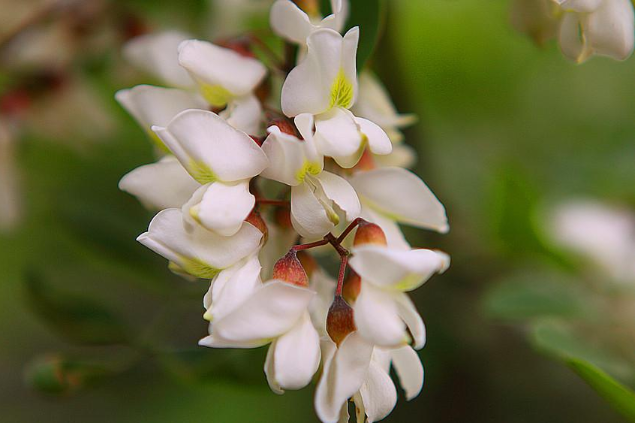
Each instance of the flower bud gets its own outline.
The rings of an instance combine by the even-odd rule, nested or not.
[[[305,270],[297,256],[297,252],[292,248],[285,256],[277,261],[273,269],[273,279],[278,279],[297,286],[308,287],[309,284],[307,274]]]
[[[347,279],[344,281],[342,294],[344,298],[349,304],[353,304],[357,298],[361,289],[361,277],[355,272],[351,269],[349,269],[349,273]]]
[[[382,229],[377,225],[373,223],[362,221],[358,226],[355,236],[354,241],[354,245],[357,246],[365,244],[373,244],[385,246],[387,245],[386,237]]]
[[[263,233],[263,243],[267,242],[268,234],[268,228],[264,220],[258,211],[254,209],[251,212],[245,220],[247,222],[251,224]]]
[[[339,346],[340,344],[346,336],[356,330],[353,310],[345,300],[340,296],[336,296],[328,311],[327,320],[327,332],[332,340]]]
[[[309,279],[311,278],[314,273],[318,268],[318,262],[314,259],[312,255],[305,251],[299,251],[297,254],[298,258],[304,269]]]
[[[293,0],[295,4],[307,14],[311,17],[316,17],[320,15],[320,6],[318,0]]]

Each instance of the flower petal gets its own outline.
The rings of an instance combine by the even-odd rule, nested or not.
[[[331,230],[335,226],[333,222],[311,188],[307,183],[303,183],[292,187],[291,192],[291,220],[294,228],[301,236],[310,240],[319,238],[323,236]]]
[[[297,44],[304,45],[307,38],[313,30],[317,29],[310,21],[308,15],[292,2],[288,0],[278,0],[271,6],[270,19],[270,25],[273,31],[278,35]]]
[[[598,8],[606,0],[552,0],[556,3],[559,4],[562,9],[566,11],[572,11],[584,13],[592,12]]]
[[[399,378],[401,385],[405,392],[408,401],[418,396],[423,386],[424,378],[424,370],[419,357],[413,348],[406,346],[390,351],[392,363]]]
[[[435,273],[445,272],[449,264],[449,258],[443,253],[431,250],[417,249],[408,251],[394,250],[383,246],[366,244],[353,248],[353,255],[349,262],[352,268],[366,281],[387,289],[403,291],[410,291],[421,285]]]
[[[424,347],[426,340],[426,336],[425,325],[414,304],[407,294],[403,293],[401,295],[397,295],[394,297],[398,307],[400,316],[406,324],[413,339],[413,347],[418,350]]]
[[[156,163],[142,166],[135,169],[124,176],[119,183],[119,189],[135,196],[149,209],[161,209],[181,207],[200,186],[187,172],[174,156],[167,156]]]
[[[266,373],[270,384],[277,388],[296,390],[307,386],[318,369],[320,361],[320,341],[319,336],[311,322],[308,312],[306,312],[291,330],[276,340],[274,349],[272,369],[273,373]]]
[[[319,152],[326,156],[333,157],[340,166],[349,168],[355,165],[359,160],[363,151],[363,136],[357,123],[355,118],[351,112],[345,109],[337,107],[317,117],[315,122],[316,130],[314,138],[316,146]]]
[[[250,135],[259,135],[261,132],[261,121],[262,107],[258,99],[253,95],[247,95],[235,99],[230,102],[225,110],[218,114],[235,128]]]
[[[630,0],[604,0],[598,8],[598,9],[588,15],[584,29],[584,35],[588,43],[589,47],[595,54],[607,56],[611,57],[617,60],[625,60],[631,55],[634,46],[635,30],[633,6]]]
[[[355,191],[348,181],[337,175],[325,171],[315,177],[319,182],[322,189],[327,198],[332,201],[344,212],[346,220],[349,222],[358,217],[361,212],[361,205],[358,197]]]
[[[309,304],[315,293],[311,290],[286,283],[282,281],[273,280],[266,283],[239,306],[234,310],[213,324],[213,334],[225,340],[241,342],[272,339],[282,335],[291,330],[306,311]]]
[[[148,73],[156,76],[168,85],[179,87],[192,87],[194,83],[185,70],[179,65],[177,57],[177,51],[179,44],[190,37],[189,35],[178,31],[167,31],[161,33],[141,35],[133,39],[126,44],[123,49],[123,56],[132,64]]]
[[[364,118],[355,118],[356,123],[359,125],[360,131],[365,138],[372,153],[379,155],[386,155],[392,153],[392,143],[383,129],[374,123]]]
[[[393,348],[399,347],[407,344],[410,340],[406,332],[406,326],[398,314],[398,308],[396,303],[390,294],[368,283],[362,283],[362,288],[353,306],[355,324],[360,335],[364,337],[367,341],[377,346]]]
[[[185,230],[181,210],[172,208],[159,212],[150,223],[148,231],[137,238],[142,244],[176,264],[191,275],[203,278],[210,279],[217,275],[221,270],[227,268],[255,252],[259,247],[262,234],[258,229],[248,223],[244,223],[240,230],[232,237],[222,237],[199,226],[194,227],[191,232]]]
[[[187,222],[191,225],[201,224],[202,226],[223,236],[231,236],[240,230],[243,222],[252,210],[255,204],[255,196],[249,192],[249,179],[234,183],[228,183],[216,182],[202,186],[183,207],[183,212]]]
[[[232,182],[250,178],[259,174],[268,164],[267,157],[258,145],[246,134],[235,129],[220,117],[212,112],[199,110],[187,110],[177,115],[166,128],[153,127],[154,131],[174,154],[193,177],[202,184],[215,181]]]
[[[341,408],[361,387],[367,376],[373,350],[373,346],[363,339],[357,332],[353,332],[344,339],[338,349],[330,339],[322,340],[322,354],[324,358],[324,368],[315,393],[315,406],[318,417],[324,422],[337,422],[340,416]]]
[[[188,40],[181,43],[178,48],[178,61],[200,85],[204,97],[214,106],[221,107],[234,97],[246,95],[255,89],[265,76],[266,72],[265,66],[256,59],[243,56],[233,50],[217,46],[209,42],[197,40]]]
[[[392,167],[390,168],[382,168],[356,174],[349,180],[364,203],[379,212],[399,222],[419,227],[432,229],[444,233],[449,229],[444,207],[420,178],[406,169]]]
[[[373,362],[370,363],[366,380],[360,389],[360,394],[364,407],[368,423],[373,423],[386,417],[395,407],[397,400],[397,394],[396,389],[389,375],[379,366]]]
[[[582,62],[589,57],[590,53],[584,44],[581,34],[581,19],[576,13],[565,13],[560,24],[559,37],[559,42],[562,53],[570,60],[578,62]]]

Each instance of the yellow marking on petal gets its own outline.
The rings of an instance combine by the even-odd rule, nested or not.
[[[421,281],[420,275],[414,274],[410,274],[404,278],[397,283],[394,288],[401,291],[408,291],[413,289]]]
[[[213,317],[211,307],[204,313],[203,317],[204,319],[205,320],[211,322],[213,321]]]
[[[192,177],[202,184],[205,184],[217,181],[218,178],[208,165],[202,162],[191,160],[189,164],[188,169]]]
[[[182,264],[181,268],[187,273],[193,276],[204,279],[213,279],[222,269],[215,268],[204,262],[198,259],[185,257],[181,257]]]
[[[348,79],[345,75],[343,69],[340,70],[331,88],[330,104],[330,108],[335,107],[339,107],[348,108],[352,106],[354,94],[353,84]]]
[[[201,84],[200,87],[201,93],[206,100],[214,107],[222,107],[226,105],[232,97],[232,94],[228,90],[223,87],[219,85],[215,85]]]
[[[305,161],[303,166],[296,174],[296,180],[301,183],[306,179],[307,174],[312,175],[316,175],[320,173],[321,169],[320,163],[314,162]]]

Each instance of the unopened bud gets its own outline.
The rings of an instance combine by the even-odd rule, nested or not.
[[[281,280],[291,284],[304,287],[308,287],[309,283],[307,274],[305,270],[297,256],[297,252],[292,248],[285,256],[277,261],[273,269],[273,279]]]
[[[273,121],[272,121],[270,125],[268,126],[277,126],[279,130],[283,133],[294,136],[299,138],[299,135],[294,125],[287,119],[277,119]]]
[[[328,311],[327,320],[327,332],[332,340],[339,346],[346,336],[356,330],[356,327],[354,321],[354,314],[353,310],[347,302],[340,296],[336,296]]]
[[[318,0],[293,0],[295,4],[307,14],[311,17],[316,17],[320,15],[320,9]]]
[[[357,298],[360,292],[361,288],[361,277],[357,273],[350,269],[347,279],[344,281],[342,293],[343,296],[348,303],[353,304]]]
[[[359,225],[356,232],[354,240],[354,244],[355,246],[367,244],[372,244],[386,246],[387,242],[386,237],[382,229],[377,225],[373,223],[362,221]]]
[[[251,212],[245,220],[247,222],[251,224],[263,233],[263,242],[266,242],[268,237],[268,228],[264,220],[258,211],[254,209]]]
[[[299,251],[297,254],[300,261],[307,275],[310,279],[318,267],[318,263],[313,257],[313,256],[306,251]]]

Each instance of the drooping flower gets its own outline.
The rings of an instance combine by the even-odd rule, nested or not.
[[[635,33],[633,5],[629,0],[554,0],[565,13],[561,22],[559,37],[563,54],[570,59],[580,63],[595,55],[608,56],[618,60],[624,60],[630,56],[633,50]]]
[[[348,31],[344,37],[332,29],[320,29],[312,33],[307,40],[308,52],[304,60],[290,72],[282,87],[282,110],[288,116],[292,117],[305,113],[315,115],[315,127],[314,142],[321,155],[332,157],[340,166],[347,168],[354,166],[359,160],[367,145],[373,153],[382,155],[389,154],[393,147],[388,137],[380,127],[367,119],[355,117],[348,109],[354,105],[358,92],[358,87],[355,62],[359,31],[357,27]]]
[[[237,130],[213,112],[197,110],[188,110],[179,114],[165,127],[152,127],[154,131],[194,179],[202,185],[183,207],[186,220],[195,221],[209,229],[226,236],[234,235],[241,227],[242,223],[254,207],[255,197],[249,192],[249,181],[268,166],[267,157],[255,142],[246,134]]]
[[[350,222],[360,214],[360,203],[354,190],[346,180],[332,173],[323,171],[323,157],[317,152],[312,135],[313,117],[309,114],[302,114],[295,117],[295,123],[303,138],[301,140],[292,135],[281,132],[277,126],[269,127],[269,134],[262,147],[271,164],[262,172],[262,176],[291,186],[291,220],[295,229],[305,238],[313,239],[322,237],[340,222],[340,215]],[[338,213],[337,208],[343,212]]]

